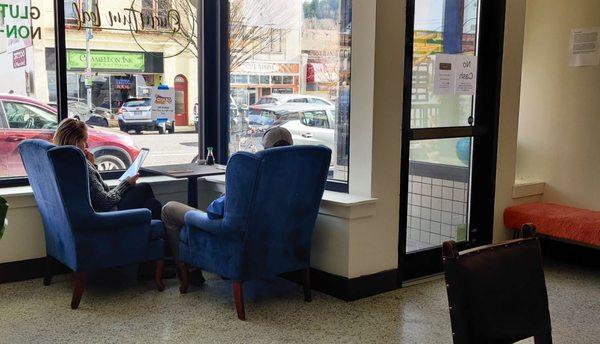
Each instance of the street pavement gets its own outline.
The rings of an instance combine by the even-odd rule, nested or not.
[[[156,132],[142,132],[142,135],[131,134],[132,138],[140,148],[149,148],[149,154],[144,163],[144,166],[152,166],[172,164],[190,163],[198,153],[198,134],[190,130],[183,132],[177,132],[173,134],[166,134],[160,135]]]

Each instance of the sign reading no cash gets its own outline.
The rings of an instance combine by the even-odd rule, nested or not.
[[[434,94],[439,95],[475,95],[476,90],[477,72],[477,57],[458,54],[436,54],[435,59],[434,86]]]

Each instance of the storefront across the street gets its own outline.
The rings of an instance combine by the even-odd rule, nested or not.
[[[150,97],[151,88],[163,82],[164,66],[163,52],[136,52],[122,51],[90,50],[90,56],[91,72],[86,73],[87,61],[87,54],[85,50],[73,49],[68,49],[66,58],[67,62],[67,87],[69,100],[86,102],[87,96],[87,86],[91,86],[91,98],[93,106],[108,109],[114,113],[128,99],[134,97]],[[54,61],[54,48],[46,48],[46,62],[50,95],[50,101],[56,100],[56,96],[53,92],[55,83]]]

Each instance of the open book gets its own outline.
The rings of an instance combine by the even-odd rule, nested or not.
[[[149,149],[145,148],[142,148],[139,154],[135,160],[119,179],[120,183],[124,181],[129,177],[135,176],[139,171],[143,163],[149,152]]]

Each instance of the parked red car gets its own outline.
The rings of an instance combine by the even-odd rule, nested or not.
[[[57,113],[55,109],[33,98],[9,94],[0,94],[0,177],[6,177],[25,176],[25,171],[18,150],[18,144],[22,141],[28,139],[42,139],[50,141],[57,126]],[[90,151],[94,153],[95,158],[100,170],[107,170],[126,169],[137,156],[140,150],[129,135],[95,128],[90,126],[88,130],[88,140]]]

